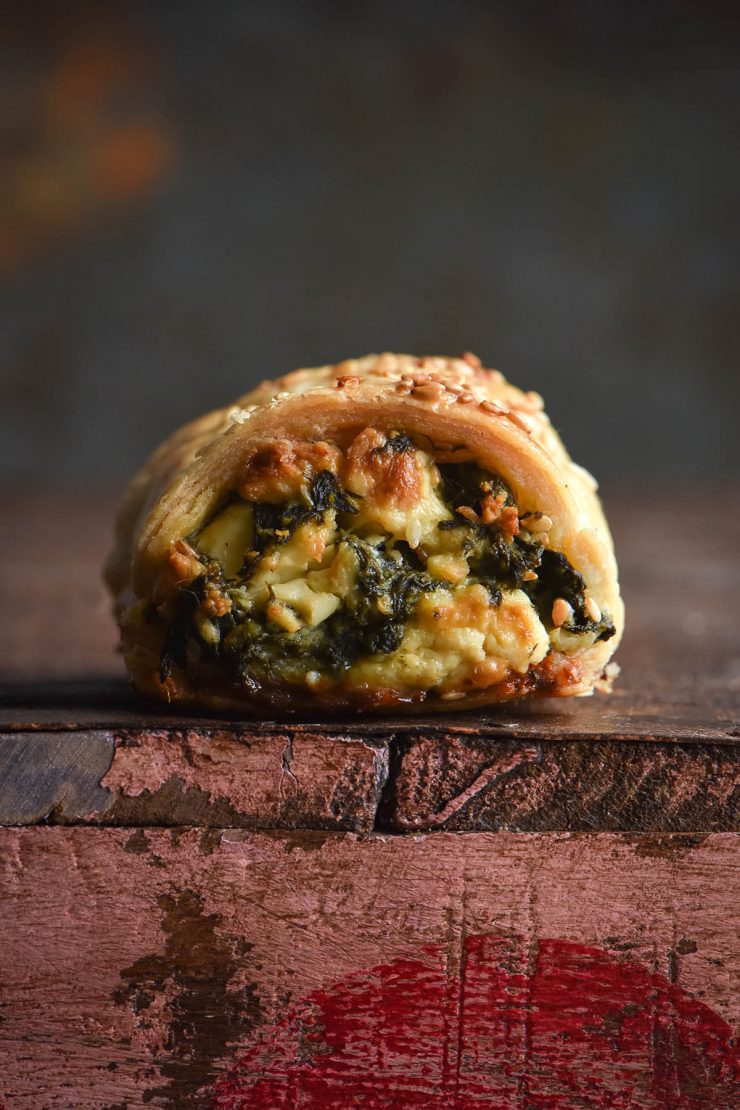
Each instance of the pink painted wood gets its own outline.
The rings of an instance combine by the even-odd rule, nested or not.
[[[412,837],[319,833],[37,827],[0,830],[4,933],[0,962],[0,1085],[10,1110],[62,1107],[102,1110],[133,1106],[241,1108],[252,1107],[350,1108],[355,1106],[477,1110],[727,1108],[737,1105],[732,1085],[738,1016],[736,922],[727,909],[737,894],[736,837],[434,833]]]

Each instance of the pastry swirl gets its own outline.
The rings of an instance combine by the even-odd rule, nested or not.
[[[471,355],[456,359],[386,354],[290,373],[183,427],[157,451],[133,481],[120,508],[115,544],[104,573],[115,600],[126,664],[138,689],[171,702],[262,713],[394,709],[438,711],[484,705],[525,695],[581,695],[609,686],[607,664],[620,639],[624,620],[611,537],[590,475],[571,461],[535,393],[523,393]]]

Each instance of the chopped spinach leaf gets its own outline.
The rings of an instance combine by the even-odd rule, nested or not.
[[[355,501],[342,489],[336,476],[331,472],[325,470],[318,474],[311,486],[309,496],[314,509],[321,513],[331,508],[341,512],[356,513],[358,510]]]
[[[566,631],[577,633],[592,632],[597,633],[596,640],[609,640],[615,633],[615,627],[610,618],[603,616],[599,622],[592,621],[585,612],[585,598],[586,584],[581,574],[572,565],[564,554],[543,548],[537,581],[527,584],[525,588],[543,617],[549,619],[555,599],[560,597],[569,602],[573,611],[573,618],[564,627]]]

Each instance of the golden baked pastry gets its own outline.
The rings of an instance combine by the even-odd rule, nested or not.
[[[345,709],[441,711],[484,705],[526,695],[583,695],[610,685],[609,661],[620,639],[624,620],[611,537],[590,475],[570,460],[536,393],[523,393],[470,354],[461,359],[384,354],[290,373],[183,427],[159,449],[132,482],[120,510],[115,547],[106,565],[106,578],[115,599],[126,663],[138,689],[171,702],[263,713]]]

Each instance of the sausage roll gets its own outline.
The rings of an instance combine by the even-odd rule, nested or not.
[[[591,476],[571,461],[535,393],[523,393],[470,354],[460,359],[386,354],[290,373],[183,427],[157,451],[131,484],[119,514],[115,547],[105,570],[115,601],[126,663],[137,689],[170,702],[263,713],[398,709],[438,711],[484,705],[527,695],[582,695],[608,688],[615,664],[607,666],[623,631],[623,611],[611,538]]]

